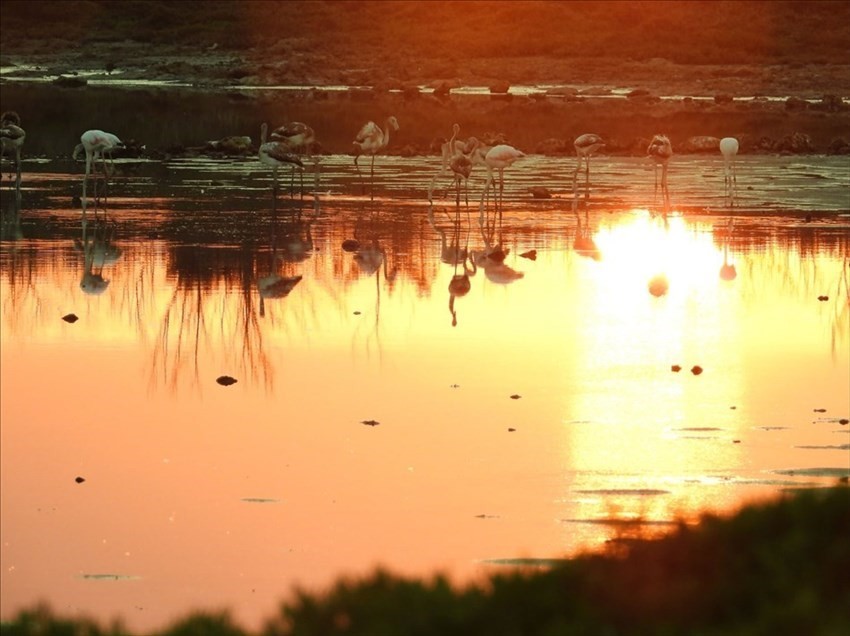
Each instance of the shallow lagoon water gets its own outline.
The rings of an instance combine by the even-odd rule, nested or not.
[[[308,171],[305,198],[283,191],[272,201],[270,175],[252,159],[120,160],[104,199],[87,209],[86,235],[72,197],[80,191],[81,164],[50,160],[26,161],[19,207],[4,177],[2,268],[2,616],[42,599],[61,612],[121,618],[138,630],[152,630],[192,609],[228,607],[244,625],[257,626],[297,586],[320,590],[340,575],[364,574],[379,565],[410,576],[444,571],[460,582],[506,567],[541,564],[620,537],[661,532],[676,522],[796,488],[829,486],[850,470],[850,341],[850,213],[846,159],[819,157],[741,157],[738,207],[726,208],[719,157],[677,157],[670,173],[671,200],[665,207],[654,197],[652,167],[638,159],[600,158],[593,166],[589,203],[572,212],[571,160],[532,156],[508,170],[501,223],[478,225],[479,174],[471,180],[471,218],[440,190],[430,211],[425,196],[436,158],[378,158],[374,200],[360,187],[349,156],[322,157],[320,185],[314,192]],[[284,298],[260,293],[272,275],[301,278]],[[449,283],[467,274],[469,290],[452,296]],[[497,244],[509,251],[503,263],[482,256]],[[667,294],[650,295],[648,283],[663,274]],[[531,186],[548,187],[555,198],[533,199]],[[342,250],[345,239],[357,239],[359,251]],[[229,387],[215,382],[225,374],[238,380]]]

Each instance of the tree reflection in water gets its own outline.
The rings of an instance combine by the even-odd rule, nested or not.
[[[175,280],[174,290],[162,316],[151,363],[153,383],[161,379],[170,390],[176,391],[181,377],[188,374],[194,387],[199,387],[206,379],[225,372],[247,380],[253,385],[263,385],[268,392],[273,389],[274,367],[264,346],[264,335],[259,319],[266,316],[266,301],[285,299],[302,278],[287,271],[308,257],[313,246],[309,228],[311,221],[301,221],[300,202],[296,204],[293,220],[284,220],[278,216],[277,203],[273,200],[266,235],[268,243],[267,253],[257,248],[249,236],[237,247],[214,244],[176,245],[170,251],[169,273]],[[210,359],[220,366],[209,369]]]

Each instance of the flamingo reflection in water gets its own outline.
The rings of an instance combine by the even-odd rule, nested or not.
[[[733,218],[729,217],[726,227],[721,230],[723,249],[723,263],[720,268],[719,275],[722,280],[731,282],[737,277],[737,273],[735,265],[728,262],[728,251],[733,232]]]
[[[5,111],[0,116],[0,153],[4,156],[8,154],[12,159],[16,170],[15,188],[19,191],[21,184],[21,152],[26,136],[26,132],[21,126],[20,116],[14,111]]]
[[[585,223],[583,224],[580,216],[576,214],[577,225],[576,228],[576,233],[573,245],[574,251],[581,256],[589,258],[595,261],[601,260],[601,253],[595,242],[589,220],[585,216]]]
[[[259,313],[261,317],[265,316],[265,300],[286,298],[302,279],[302,275],[285,275],[279,272],[279,265],[296,264],[302,262],[311,256],[313,245],[310,230],[311,220],[304,224],[301,218],[301,208],[299,203],[294,218],[282,225],[279,221],[277,210],[277,197],[273,195],[270,237],[269,269],[267,273],[256,280],[260,298]],[[314,194],[314,209],[318,212],[318,196]],[[279,239],[279,227],[285,230]]]
[[[83,255],[83,271],[80,283],[80,289],[87,295],[101,295],[106,291],[111,281],[103,276],[104,267],[114,264],[122,255],[122,250],[114,243],[115,233],[115,228],[108,219],[104,207],[102,219],[98,215],[98,208],[96,203],[94,220],[90,228],[83,222],[82,229],[82,238],[74,240],[74,249]]]
[[[11,243],[10,251],[14,252],[17,249],[13,242],[18,241],[24,238],[21,222],[21,209],[22,199],[20,189],[16,188],[13,196],[8,197],[7,205],[2,210],[2,217],[0,217],[0,240]]]
[[[483,270],[487,279],[492,282],[499,284],[509,284],[524,277],[524,273],[516,270],[503,263],[511,250],[503,247],[502,240],[502,222],[501,207],[497,202],[497,208],[492,223],[487,219],[479,220],[479,226],[484,244],[484,248],[480,250],[470,250],[470,258],[474,266]]]
[[[428,212],[428,220],[430,225],[440,237],[440,259],[442,263],[447,264],[453,267],[453,276],[448,285],[449,297],[449,310],[452,316],[452,326],[457,326],[457,314],[455,308],[455,299],[465,297],[471,289],[471,277],[477,272],[476,265],[472,262],[468,246],[470,233],[469,220],[468,218],[463,248],[460,244],[462,232],[460,214],[458,205],[453,220],[451,242],[448,243],[446,230],[437,224],[434,214],[433,204],[430,204]],[[459,272],[461,266],[463,271]]]

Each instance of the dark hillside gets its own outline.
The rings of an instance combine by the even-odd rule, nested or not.
[[[196,2],[81,0],[54,2],[6,0],[0,4],[3,52],[33,45],[40,40],[52,40],[56,45],[133,40],[163,45],[210,46],[214,43],[227,48],[278,47],[278,52],[322,52],[342,66],[360,57],[388,63],[423,58],[442,58],[458,62],[472,58],[545,56],[560,57],[615,57],[626,60],[664,58],[678,63],[723,64],[824,63],[845,62],[850,34],[850,2],[491,2],[337,2]]]

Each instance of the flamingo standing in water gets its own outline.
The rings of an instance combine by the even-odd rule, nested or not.
[[[489,190],[489,188],[494,179],[494,170],[497,170],[499,174],[499,203],[501,203],[503,197],[504,181],[504,170],[511,165],[517,160],[526,156],[523,152],[507,144],[499,144],[491,148],[484,157],[484,163],[487,169],[487,177],[479,208],[479,223],[483,222],[484,212],[483,214],[484,202]]]
[[[0,118],[0,149],[4,155],[14,153],[14,159],[16,171],[16,187],[19,188],[21,180],[21,149],[24,143],[26,135],[24,129],[20,127],[20,118],[17,112],[13,111],[5,111]]]
[[[286,143],[278,141],[267,141],[268,129],[268,125],[264,122],[261,126],[261,137],[258,155],[259,160],[262,164],[272,168],[273,176],[273,192],[276,198],[277,192],[277,172],[280,167],[284,165],[291,165],[293,170],[297,167],[303,168],[303,163],[297,155],[290,152],[290,148]],[[303,190],[303,171],[301,185]]]
[[[589,133],[578,136],[573,143],[577,153],[578,161],[574,174],[574,193],[576,188],[578,174],[581,168],[583,158],[586,164],[586,198],[589,198],[589,173],[590,159],[592,155],[605,146],[604,140],[598,135],[592,133]]]
[[[669,192],[667,184],[667,168],[669,159],[673,154],[672,145],[669,139],[666,135],[658,134],[654,136],[647,149],[647,155],[654,161],[655,179],[655,192],[657,196],[658,184],[658,166],[661,165],[661,182],[662,194],[666,200],[669,196]]]
[[[735,161],[739,148],[739,143],[737,139],[733,137],[727,137],[720,140],[719,148],[724,160],[724,179],[725,195],[733,206],[737,195],[737,185],[735,165]]]
[[[95,129],[84,132],[80,137],[81,143],[76,146],[72,156],[74,160],[78,159],[81,152],[85,150],[86,164],[82,190],[82,202],[84,214],[86,209],[86,188],[93,161],[96,162],[100,157],[104,174],[104,178],[108,178],[105,159],[108,154],[114,173],[114,164],[112,154],[115,149],[124,148],[124,143],[114,134]]]
[[[457,153],[451,159],[449,166],[455,176],[456,188],[456,205],[459,206],[460,202],[460,189],[461,179],[463,179],[466,205],[468,214],[468,179],[471,173],[473,165],[472,159],[468,156],[462,153]]]
[[[287,145],[293,153],[306,154],[308,158],[312,157],[313,145],[315,141],[315,134],[313,129],[308,125],[302,122],[290,122],[272,131],[270,136],[272,141],[276,141],[281,142]],[[293,164],[291,179],[290,190],[292,190],[294,179],[295,164]],[[318,169],[316,169],[316,187],[318,187]]]
[[[459,152],[462,153],[466,144],[456,138],[460,131],[460,125],[456,123],[453,126],[453,132],[451,137],[448,141],[441,143],[441,166],[439,171],[432,179],[429,185],[428,192],[428,198],[429,202],[433,201],[432,192],[437,181],[445,172],[455,154]]]
[[[370,179],[372,190],[374,186],[374,162],[376,154],[387,147],[390,139],[390,129],[399,130],[399,124],[395,116],[391,116],[386,119],[384,130],[382,129],[373,121],[367,122],[359,131],[353,144],[355,157],[354,162],[362,182],[362,176],[359,168],[358,159],[361,154],[371,154],[371,172]]]

